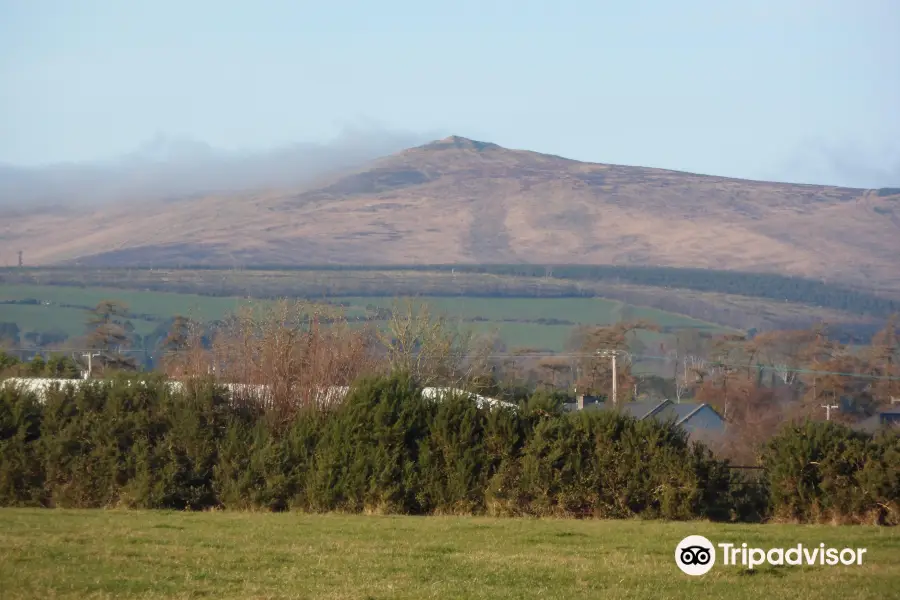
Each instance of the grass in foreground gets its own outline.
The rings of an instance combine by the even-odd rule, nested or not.
[[[874,528],[770,525],[750,526],[624,521],[595,521],[420,517],[384,517],[283,514],[128,512],[2,509],[0,513],[0,596],[5,600],[28,598],[499,598],[685,598],[805,598],[878,599],[895,597],[900,583],[900,531]],[[705,576],[693,578],[679,572],[674,562],[674,546],[689,534],[703,534],[715,543],[729,541],[767,548],[825,544],[837,547],[864,547],[868,549],[863,566],[763,567],[752,572],[718,565]]]

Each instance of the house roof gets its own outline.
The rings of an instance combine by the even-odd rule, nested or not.
[[[589,407],[604,410],[619,410],[637,419],[643,419],[656,413],[671,402],[667,400],[661,401],[646,401],[628,402],[618,405],[608,402],[592,405]]]
[[[672,419],[676,424],[680,424],[688,420],[705,407],[707,407],[718,415],[718,414],[712,407],[705,403],[670,403],[654,414],[655,417],[664,420]]]
[[[672,421],[677,425],[684,424],[706,407],[718,416],[722,418],[711,406],[705,403],[674,403],[669,400],[661,401],[641,401],[624,403],[617,407],[610,403],[604,403],[584,408],[592,408],[610,410],[618,410],[639,420],[651,418],[664,422]]]
[[[513,403],[468,392],[454,388],[436,387],[426,387],[422,389],[422,396],[429,399],[435,399],[450,395],[465,395],[472,399],[480,409],[486,405],[491,407],[500,406],[507,408],[518,409],[517,405]]]

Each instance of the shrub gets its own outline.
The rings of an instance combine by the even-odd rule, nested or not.
[[[335,510],[414,514],[423,512],[421,497],[421,479],[417,462],[420,447],[427,433],[428,404],[422,399],[421,392],[407,375],[393,375],[389,377],[365,379],[353,388],[344,402],[326,421],[318,446],[316,465],[307,489],[310,507],[315,510]]]
[[[870,456],[856,478],[859,485],[859,491],[871,507],[874,522],[881,524],[900,525],[900,435],[895,432],[882,432],[873,439],[870,445]]]
[[[832,422],[808,422],[788,427],[767,444],[763,454],[772,515],[776,518],[804,522],[838,521],[857,522],[873,518],[880,522],[897,522],[898,478],[900,467],[897,434],[885,433],[876,439]]]
[[[14,388],[2,388],[0,392],[0,506],[34,506],[44,503],[44,471],[41,464],[39,447],[42,413],[40,404],[34,394],[24,393]]]
[[[557,399],[538,393],[517,408],[480,407],[465,393],[426,400],[418,384],[404,373],[360,380],[337,406],[300,406],[289,414],[233,399],[213,381],[198,379],[175,394],[162,379],[123,377],[108,381],[54,387],[40,403],[34,395],[13,387],[0,389],[0,505],[158,508],[340,511],[415,514],[468,514],[759,521],[770,518],[809,522],[823,521],[900,524],[900,435],[885,432],[874,438],[832,423],[804,423],[786,428],[762,449],[764,472],[738,473],[672,423],[640,421],[616,412],[596,411],[563,412]]]
[[[423,511],[451,514],[474,514],[483,513],[485,509],[485,489],[498,461],[489,458],[486,437],[489,409],[479,407],[465,394],[453,394],[443,398],[429,408],[427,436],[422,440],[418,462],[421,489],[416,500]]]
[[[683,519],[695,517],[728,518],[727,498],[729,477],[726,464],[715,460],[707,449],[697,444],[690,444],[683,431],[670,424],[637,420],[611,412],[582,411],[543,420],[535,428],[523,451],[514,480],[508,478],[505,494],[497,494],[520,514],[622,518],[637,516]]]

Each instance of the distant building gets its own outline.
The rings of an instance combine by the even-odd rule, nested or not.
[[[874,415],[854,425],[853,428],[859,431],[870,433],[875,433],[881,430],[891,428],[900,428],[900,408],[894,408],[880,411]]]
[[[567,410],[582,410],[588,407],[596,405],[603,402],[603,398],[598,396],[593,396],[582,394],[577,394],[576,397],[575,402],[567,403],[562,407]]]
[[[86,379],[20,378],[8,378],[0,381],[0,387],[15,387],[23,391],[35,393],[39,400],[44,402],[49,391],[70,387],[76,390],[83,386],[101,382],[105,380]],[[518,409],[516,404],[467,392],[458,389],[441,387],[424,387],[421,395],[428,400],[439,400],[448,396],[459,395],[466,395],[479,407],[500,407]],[[232,383],[218,383],[235,397],[254,398],[266,404],[271,398],[270,386]],[[342,401],[351,389],[347,386],[318,387],[313,395],[317,403],[330,404]],[[183,381],[170,381],[166,383],[171,391],[182,391],[185,385]],[[297,393],[310,393],[312,390],[298,388]],[[130,380],[126,385],[131,385]]]
[[[660,420],[671,420],[690,433],[697,431],[720,433],[724,433],[726,426],[725,420],[713,407],[705,403],[676,403],[666,400],[659,409],[654,411],[652,416]]]
[[[578,397],[575,403],[570,403],[566,408],[570,410],[618,410],[627,415],[639,420],[651,418],[661,422],[671,422],[681,427],[689,433],[700,432],[718,434],[725,433],[726,423],[722,416],[711,406],[705,403],[674,403],[670,400],[625,402],[617,406],[609,402],[594,401],[592,397]]]

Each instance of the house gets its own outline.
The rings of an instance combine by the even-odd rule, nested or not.
[[[426,387],[422,389],[422,396],[427,399],[437,399],[449,395],[468,395],[475,403],[480,408],[487,406],[491,408],[500,407],[517,410],[518,408],[516,404],[509,402],[476,394],[453,388]]]
[[[672,422],[681,427],[689,433],[700,432],[710,434],[721,434],[725,431],[726,423],[722,416],[713,408],[705,403],[674,403],[668,399],[660,401],[644,401],[628,402],[617,405],[608,402],[586,403],[581,404],[582,408],[575,408],[575,410],[618,410],[627,415],[639,420],[651,418],[661,422]]]
[[[576,397],[575,402],[567,402],[563,405],[563,409],[569,411],[578,410],[582,410],[587,407],[596,405],[603,402],[603,398],[598,396],[591,396],[583,394],[577,394]]]
[[[894,427],[900,429],[900,408],[892,408],[886,410],[880,411],[874,415],[852,426],[856,430],[867,433],[875,433],[881,430]]]
[[[671,421],[685,429],[688,433],[692,433],[701,431],[709,433],[724,433],[726,426],[725,420],[716,410],[706,403],[676,403],[666,400],[660,407],[652,413],[653,418],[664,421]]]

